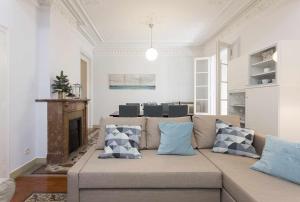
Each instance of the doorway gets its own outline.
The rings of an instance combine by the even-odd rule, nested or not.
[[[93,107],[92,92],[93,91],[92,86],[93,88],[92,81],[92,61],[89,57],[82,53],[81,52],[80,65],[80,74],[81,94],[81,98],[86,99],[91,99],[88,103],[88,127],[93,127]]]
[[[0,87],[1,85],[0,92],[0,141],[0,177],[8,177],[9,175],[9,76],[8,53],[8,41],[7,30],[4,26],[3,28],[0,24]]]
[[[217,103],[217,114],[223,115],[227,115],[228,113],[228,92],[227,88],[228,84],[228,79],[227,75],[228,69],[228,65],[230,54],[230,45],[226,43],[218,41],[217,46]]]
[[[81,98],[88,98],[88,64],[86,60],[82,59],[81,60],[80,64],[81,70],[80,69],[81,73]]]

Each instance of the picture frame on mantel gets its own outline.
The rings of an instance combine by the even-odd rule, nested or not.
[[[142,89],[149,90],[155,90],[156,88],[156,75],[154,74],[109,74],[109,89],[114,90],[129,90],[127,89],[136,90]]]

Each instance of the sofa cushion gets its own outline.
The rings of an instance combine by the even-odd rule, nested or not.
[[[100,123],[100,132],[99,137],[97,141],[97,145],[96,148],[99,149],[104,149],[105,143],[105,131],[106,125],[114,124],[117,125],[124,125],[141,126],[142,131],[141,133],[141,137],[139,147],[141,149],[145,149],[146,147],[146,136],[145,132],[146,126],[146,119],[143,117],[137,117],[133,118],[125,117],[108,117],[104,118],[101,118]]]
[[[268,135],[266,139],[266,142],[261,159],[254,164],[251,168],[255,170],[263,172],[267,174],[285,179],[300,185],[300,143],[296,143],[284,140],[280,138],[274,136]]]
[[[120,158],[137,159],[141,158],[141,155],[138,150],[139,148],[139,142],[141,134],[141,126],[116,125],[112,124],[110,125],[106,125],[106,132],[104,153],[101,153],[99,157],[102,158]]]
[[[300,186],[293,183],[282,180],[278,178],[267,175],[250,169],[251,165],[257,161],[251,158],[244,157],[225,154],[221,154],[215,153],[208,149],[202,149],[199,151],[203,154],[221,170],[223,174],[223,186],[232,196],[236,201],[259,202],[280,202],[284,201],[287,202],[291,202],[300,201]]]
[[[217,134],[215,142],[213,147],[213,151],[219,153],[227,153],[237,155],[245,156],[255,158],[259,158],[254,147],[252,145],[254,137],[254,130],[249,129],[245,128],[236,127],[228,124],[218,119],[216,121],[216,130]]]
[[[195,153],[191,143],[192,139],[193,123],[189,122],[185,122],[187,123],[161,123],[160,122],[159,127],[161,131],[161,137],[160,144],[158,149],[157,154],[170,155],[170,154],[175,155],[194,155]]]
[[[98,159],[99,150],[96,150],[82,168],[79,174],[79,187],[82,188],[222,188],[221,173],[212,163],[196,150],[195,149],[196,155],[190,156],[157,155],[155,150],[142,150],[142,159],[135,160],[119,159]]]
[[[219,119],[232,125],[240,127],[240,119],[238,116],[234,116],[210,115],[195,115],[197,116],[193,116],[194,129],[194,133],[196,141],[197,146],[201,149],[205,149],[212,148],[216,137],[216,119]]]
[[[187,117],[168,118],[158,117],[147,117],[146,130],[147,145],[147,149],[158,149],[158,148],[160,144],[160,134],[159,123],[174,123],[191,122],[191,118],[187,116]],[[193,148],[197,148],[197,145],[193,134],[192,142]]]

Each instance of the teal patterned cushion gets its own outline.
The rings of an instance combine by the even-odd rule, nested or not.
[[[254,131],[250,129],[235,127],[222,121],[222,120],[217,119],[216,122],[216,139],[213,148],[213,152],[226,153],[250,157],[255,158],[259,158],[254,147],[252,145],[254,137]]]
[[[112,125],[106,125],[106,127],[105,134],[106,132],[105,142],[104,153],[100,154],[99,158],[120,158],[137,159],[141,158],[141,155],[138,150],[139,146],[139,142],[141,134],[141,126],[118,125]]]

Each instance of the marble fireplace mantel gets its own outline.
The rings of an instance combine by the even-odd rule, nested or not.
[[[69,142],[70,133],[69,135],[69,124],[71,120],[78,119],[80,118],[81,122],[80,127],[80,147],[87,145],[88,141],[87,114],[87,106],[89,99],[36,99],[36,102],[46,102],[47,104],[48,135],[47,163],[52,164],[60,164],[66,162],[68,159],[70,154],[69,147],[70,143]]]

